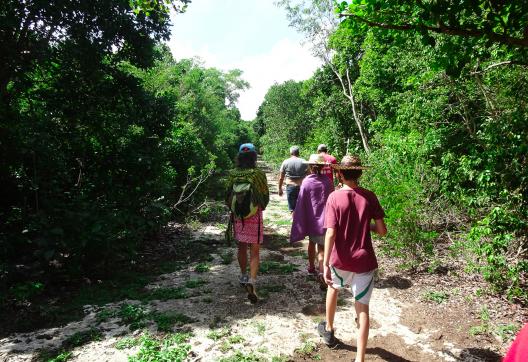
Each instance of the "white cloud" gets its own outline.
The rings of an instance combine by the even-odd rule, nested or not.
[[[300,44],[287,39],[283,39],[276,43],[269,52],[251,56],[247,56],[232,64],[226,64],[220,61],[219,57],[211,52],[206,45],[195,49],[191,44],[178,39],[171,39],[169,45],[176,59],[198,57],[204,62],[205,66],[226,70],[238,68],[243,71],[243,78],[250,83],[250,89],[241,93],[238,105],[243,119],[248,120],[254,119],[259,106],[262,102],[266,93],[271,85],[292,79],[297,81],[308,79],[320,65],[320,61],[313,57],[309,50]]]
[[[312,56],[309,50],[305,47],[288,39],[282,39],[267,53],[245,57],[233,67],[243,70],[243,78],[250,83],[251,88],[241,94],[238,104],[243,119],[250,120],[255,117],[259,106],[262,102],[266,93],[271,85],[289,80],[305,80],[312,76],[313,72],[320,66],[320,62]]]
[[[222,2],[211,0],[192,1],[186,13],[171,16],[174,24],[171,40],[167,43],[176,59],[199,57],[207,67],[214,67],[225,71],[237,68],[243,71],[242,78],[249,82],[251,88],[241,93],[238,105],[243,119],[249,120],[253,119],[269,87],[276,82],[281,83],[287,80],[304,80],[309,78],[321,63],[312,56],[309,50],[300,44],[300,35],[290,28],[283,10],[276,7],[271,0],[226,0]]]
[[[215,67],[224,68],[220,64],[218,57],[210,51],[208,46],[206,45],[196,48],[193,45],[186,41],[181,39],[173,38],[167,43],[170,48],[173,55],[177,60],[186,59],[197,57],[204,61],[204,64],[209,67]]]

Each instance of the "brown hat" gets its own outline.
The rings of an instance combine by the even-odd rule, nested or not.
[[[367,166],[362,166],[360,158],[357,156],[345,155],[339,164],[334,164],[330,165],[335,169],[340,170],[350,170],[355,169],[360,170],[364,170],[370,168]]]

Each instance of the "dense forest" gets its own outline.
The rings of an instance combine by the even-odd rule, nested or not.
[[[211,193],[210,176],[231,166],[238,144],[249,140],[253,131],[247,122],[243,122],[235,105],[239,92],[248,86],[237,70],[226,72],[206,67],[196,60],[175,61],[163,41],[169,38],[169,9],[165,2],[108,1],[86,2],[48,2],[4,1],[0,7],[0,69],[0,221],[0,257],[1,299],[26,298],[38,293],[43,287],[42,279],[59,272],[68,274],[72,280],[82,275],[101,274],[117,259],[131,258],[147,236],[153,235],[171,218],[188,214]],[[176,10],[182,10],[186,2],[172,2]]]
[[[292,144],[300,146],[302,157],[308,158],[322,142],[338,160],[348,153],[359,155],[368,168],[360,183],[376,193],[386,213],[387,237],[375,240],[380,266],[374,299],[373,337],[367,354],[376,360],[498,360],[525,319],[528,302],[528,1],[464,0],[274,0],[322,64],[309,79],[274,83],[267,92],[254,120],[243,120],[236,103],[249,85],[240,69],[222,70],[207,66],[199,58],[176,59],[167,44],[173,23],[194,3],[190,0],[110,0],[68,1],[4,0],[0,2],[0,314],[0,359],[56,361],[101,359],[140,361],[218,360],[223,361],[293,361],[346,359],[358,349],[345,340],[342,349],[322,348],[312,324],[325,320],[324,292],[306,273],[306,245],[287,243],[292,221],[283,199],[277,195],[277,170]],[[224,204],[225,176],[233,166],[240,143],[255,143],[271,190],[270,203],[264,214],[265,239],[259,271],[259,304],[251,305],[239,291],[236,246],[225,242],[229,216]],[[354,295],[337,300],[344,313],[340,339],[358,320],[352,310]]]
[[[265,159],[274,164],[287,157],[287,150],[291,144],[298,144],[306,158],[321,142],[338,158],[348,152],[360,154],[371,167],[362,181],[378,194],[386,210],[390,234],[383,243],[384,253],[401,259],[403,269],[435,268],[444,255],[455,255],[465,262],[465,271],[482,274],[494,290],[517,302],[528,303],[528,158],[528,76],[527,3],[519,2],[504,4],[484,1],[368,1],[335,3],[321,0],[298,2],[283,0],[278,2],[287,12],[292,25],[300,31],[323,64],[310,79],[276,84],[269,89],[254,121],[243,121],[236,106],[239,93],[248,87],[240,71],[208,68],[195,59],[175,61],[164,42],[169,38],[169,10],[183,11],[190,1],[129,1],[40,2],[8,0],[0,5],[0,243],[1,302],[13,298],[27,298],[41,290],[40,275],[61,272],[72,278],[108,269],[114,260],[133,256],[146,238],[154,234],[171,219],[189,215],[208,198],[218,197],[222,187],[213,176],[231,167],[239,143],[255,141]]]
[[[521,2],[504,4],[482,1],[368,1],[335,3],[324,0],[302,1],[278,1],[287,12],[292,26],[304,34],[306,42],[324,64],[311,78],[301,82],[289,81],[270,87],[253,124],[266,160],[278,162],[287,157],[288,146],[298,144],[304,157],[314,153],[319,143],[327,144],[331,153],[339,158],[348,152],[360,154],[371,167],[362,181],[378,194],[387,212],[389,234],[383,243],[384,253],[401,259],[403,268],[434,270],[446,256],[453,256],[456,264],[462,260],[465,272],[481,274],[495,291],[521,303],[528,303],[528,158],[528,103],[528,45],[525,28],[528,21],[528,4]]]

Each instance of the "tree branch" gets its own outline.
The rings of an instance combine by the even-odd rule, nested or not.
[[[503,61],[498,63],[492,64],[488,66],[482,70],[478,71],[474,71],[470,73],[471,75],[480,74],[485,72],[493,68],[505,65],[516,65],[526,67],[528,67],[528,64],[516,61]]]
[[[487,37],[492,40],[500,43],[517,46],[528,47],[528,35],[522,38],[518,38],[505,35],[498,34],[494,32],[474,29],[466,29],[448,26],[440,22],[437,27],[430,26],[423,24],[392,24],[373,21],[362,17],[352,13],[340,13],[338,17],[346,17],[354,19],[364,23],[371,27],[376,27],[385,29],[406,31],[411,30],[424,30],[451,35],[456,35],[466,37]]]
[[[186,184],[182,187],[182,191],[177,202],[173,206],[173,208],[178,210],[178,206],[189,201],[201,185],[212,175],[213,171],[209,170],[207,173],[203,173],[199,176],[193,179],[190,174],[187,175],[187,179]],[[191,189],[193,182],[197,182],[196,183],[193,188],[186,195],[186,193],[190,187]]]

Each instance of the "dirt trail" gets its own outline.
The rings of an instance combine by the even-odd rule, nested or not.
[[[161,276],[147,288],[178,288],[191,281],[200,281],[194,292],[181,299],[153,300],[145,304],[138,301],[122,301],[140,307],[151,313],[177,312],[189,317],[175,329],[192,331],[190,361],[215,361],[231,357],[231,361],[242,360],[296,361],[307,360],[353,360],[355,353],[355,332],[353,299],[350,293],[341,293],[336,320],[336,336],[341,342],[336,348],[330,349],[321,344],[316,332],[316,324],[324,318],[324,292],[320,291],[317,282],[306,275],[305,245],[291,246],[286,242],[291,222],[285,199],[277,197],[277,176],[266,168],[271,192],[271,201],[265,212],[265,244],[261,254],[263,263],[270,271],[260,275],[257,284],[257,292],[261,298],[256,305],[250,304],[238,283],[238,270],[235,247],[219,246],[213,255],[207,272],[196,272],[196,263],[189,264],[185,269]],[[471,337],[467,330],[478,322],[468,303],[464,306],[456,300],[438,304],[425,303],[421,299],[425,289],[422,285],[383,266],[370,305],[372,318],[367,361],[499,361],[502,346],[493,338],[484,339]],[[98,318],[99,307],[86,306],[84,319],[61,327],[10,336],[0,340],[0,361],[33,361],[41,349],[56,349],[73,334],[95,327],[102,333],[98,340],[73,349],[69,361],[127,361],[128,356],[136,355],[138,347],[115,349],[116,342],[127,336],[137,336],[142,330],[132,332],[113,315],[102,323]],[[214,225],[205,225],[194,234],[195,240],[220,245],[223,235],[222,229]],[[146,326],[154,336],[157,332],[153,322]],[[108,310],[118,308],[119,303],[104,306]],[[235,257],[228,265],[225,259],[230,253]]]

